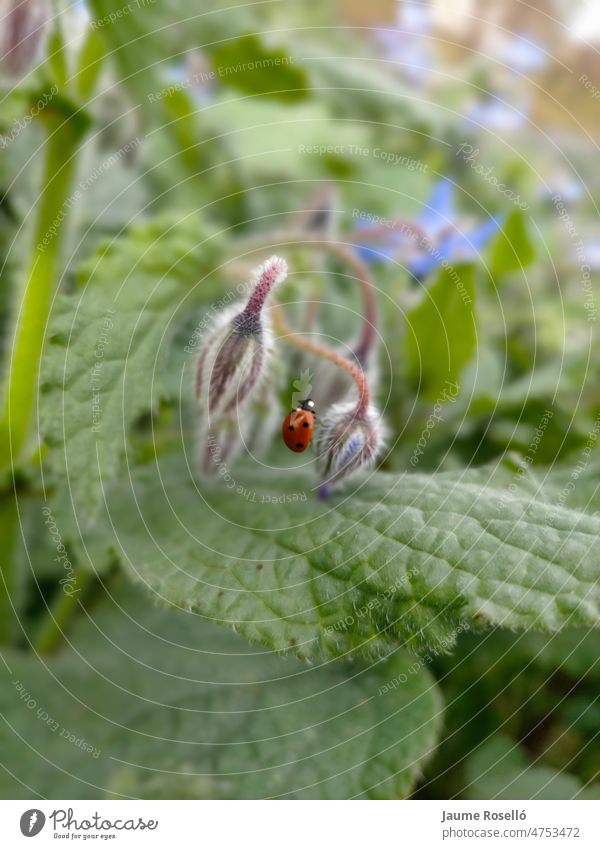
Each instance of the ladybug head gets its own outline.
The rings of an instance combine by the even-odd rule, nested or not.
[[[315,402],[309,398],[299,402],[299,408],[303,410],[315,413]]]

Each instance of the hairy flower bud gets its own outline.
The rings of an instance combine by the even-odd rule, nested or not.
[[[251,293],[245,308],[236,306],[219,314],[215,328],[205,341],[199,356],[197,366],[196,395],[201,405],[206,408],[210,416],[229,414],[244,403],[264,373],[267,355],[270,331],[261,312],[266,299],[274,285],[285,279],[287,268],[285,261],[276,257],[272,257],[256,271]]]
[[[46,0],[0,0],[0,15],[2,22],[0,29],[0,53],[2,70],[12,76],[22,76],[33,66],[39,54],[49,18],[49,9]]]
[[[322,496],[328,495],[332,487],[361,468],[369,466],[374,462],[384,443],[384,430],[381,418],[376,408],[371,405],[363,412],[359,412],[356,402],[335,404],[324,416],[320,422],[315,439],[318,467],[322,481],[320,492]]]
[[[196,393],[201,413],[200,432],[204,440],[209,434],[215,444],[220,445],[220,458],[232,458],[240,438],[236,415],[247,405],[253,391],[266,373],[270,336],[270,329],[263,315],[263,308],[267,297],[275,285],[285,279],[287,268],[285,261],[274,256],[257,269],[246,306],[236,305],[220,313],[211,332],[205,340],[198,358],[196,372]],[[203,468],[206,472],[213,464],[204,450]]]

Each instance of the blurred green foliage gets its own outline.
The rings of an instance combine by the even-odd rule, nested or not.
[[[49,58],[21,85],[5,89],[0,132],[17,134],[0,159],[2,290],[0,312],[5,377],[10,368],[11,323],[29,259],[45,149],[41,121],[20,122],[40,93],[58,87],[50,107],[87,133],[74,150],[74,195],[64,197],[65,219],[39,377],[39,405],[28,450],[4,468],[0,513],[9,604],[3,603],[3,794],[7,796],[194,798],[287,797],[598,798],[598,568],[598,348],[594,335],[597,268],[575,249],[596,220],[592,200],[583,196],[560,215],[548,192],[558,161],[554,149],[541,155],[533,127],[523,129],[516,145],[463,119],[463,105],[478,76],[473,67],[435,87],[418,90],[363,32],[338,25],[323,4],[266,3],[196,11],[184,2],[150,4],[114,20],[122,0],[90,0],[91,25],[77,52],[70,42],[68,9],[48,41]],[[442,176],[456,187],[457,219],[503,217],[502,229],[479,253],[416,282],[400,256],[371,267],[380,324],[375,396],[391,432],[381,469],[327,507],[315,501],[314,478],[283,455],[275,437],[261,458],[247,457],[232,471],[235,488],[197,480],[193,380],[195,329],[234,298],[237,286],[269,252],[284,252],[292,272],[280,296],[299,330],[321,330],[346,346],[354,342],[362,306],[355,275],[338,260],[283,237],[322,186],[335,187],[326,236],[356,249],[358,214],[413,220]],[[461,142],[477,142],[478,158],[528,203],[518,210],[456,155]],[[280,357],[271,388],[278,399],[306,367],[325,382],[316,360]],[[594,185],[592,162],[577,140],[565,140],[564,160]],[[427,423],[447,382],[461,388]],[[63,590],[66,569],[78,591],[71,602]],[[314,669],[278,653],[313,660]]]

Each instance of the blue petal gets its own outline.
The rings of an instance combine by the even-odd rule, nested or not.
[[[334,463],[336,471],[344,468],[363,450],[364,444],[364,440],[363,436],[359,431],[349,437],[337,456]]]
[[[318,489],[318,495],[321,500],[326,500],[331,496],[333,492],[333,488],[328,484],[321,484]]]
[[[454,234],[444,241],[440,247],[440,253],[447,259],[459,260],[464,259],[468,260],[476,258],[481,250],[490,240],[500,228],[503,220],[502,218],[491,218],[474,230],[466,234],[462,233]]]
[[[491,218],[474,230],[468,233],[454,233],[443,239],[430,254],[425,252],[408,263],[409,270],[416,278],[421,279],[437,267],[441,265],[443,261],[468,261],[477,258],[480,251],[500,228],[504,219],[504,215],[497,218]]]
[[[410,259],[407,263],[407,268],[418,280],[422,280],[426,276],[440,264],[442,257],[429,253],[423,252],[423,253]]]
[[[454,199],[454,185],[448,180],[444,178],[436,183],[419,216],[419,221],[427,233],[432,234],[437,233],[441,228],[449,226],[455,216]]]
[[[358,244],[354,249],[362,261],[368,264],[387,262],[391,262],[399,250],[396,245],[387,245],[371,246],[364,244]]]

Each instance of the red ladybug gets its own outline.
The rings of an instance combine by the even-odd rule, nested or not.
[[[306,399],[287,415],[282,426],[282,433],[283,439],[287,447],[291,450],[298,453],[303,452],[309,445],[312,439],[316,415],[315,410],[315,402],[311,399]]]

